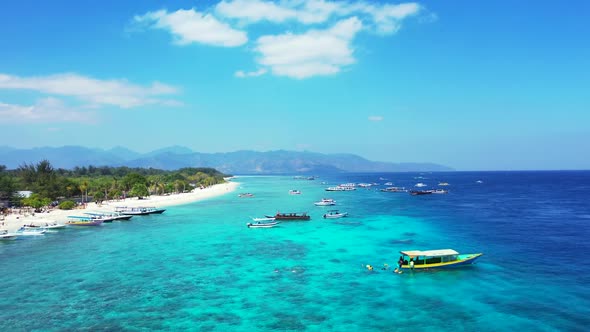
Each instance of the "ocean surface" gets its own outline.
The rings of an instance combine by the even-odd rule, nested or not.
[[[290,176],[236,178],[240,189],[224,196],[170,208],[162,215],[139,217],[94,228],[68,229],[41,237],[0,242],[0,331],[142,331],[155,330],[178,331],[500,331],[586,331],[590,323],[590,172],[485,172],[342,174],[301,181]],[[485,253],[474,265],[463,268],[400,273],[380,269],[385,263],[394,266],[400,250],[452,248],[462,253]],[[249,219],[279,212],[308,212],[313,220],[305,222],[287,222],[271,229],[250,229],[245,226]],[[447,195],[412,196],[405,193],[379,192],[385,182],[412,189],[420,181],[435,189],[441,181],[450,183]],[[330,207],[317,207],[312,204],[324,197],[337,200],[337,210],[349,212],[347,219],[326,220],[321,217]],[[326,187],[348,182],[379,183],[369,189],[358,188],[355,192],[325,192]],[[253,198],[237,198],[240,192],[253,192]],[[289,189],[299,189],[302,195],[288,195]],[[376,267],[373,272],[364,268],[367,263]]]

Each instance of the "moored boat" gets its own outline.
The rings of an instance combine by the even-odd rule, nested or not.
[[[116,212],[87,212],[83,214],[89,215],[92,218],[104,219],[103,222],[111,222],[117,220],[129,220],[134,216],[130,215],[127,215]]]
[[[251,219],[255,222],[269,221],[273,221],[275,220],[274,216],[266,216],[262,218],[257,218],[251,217]]]
[[[15,240],[18,236],[18,234],[14,233],[7,232],[9,231],[7,230],[0,230],[0,240]]]
[[[382,189],[379,191],[386,192],[407,192],[407,190],[405,188],[401,187],[389,187]]]
[[[69,220],[65,223],[73,226],[98,226],[102,225],[103,221],[102,219],[94,219],[89,217],[81,216],[68,216]]]
[[[423,251],[417,250],[399,251],[403,260],[402,269],[412,269],[417,270],[433,268],[442,268],[455,267],[473,264],[476,259],[483,255],[482,253],[466,254],[460,254],[456,251],[452,249],[440,249],[436,250]]]
[[[332,199],[328,198],[323,198],[323,199],[319,201],[314,203],[314,205],[319,206],[331,206],[336,205],[336,201]]]
[[[306,213],[284,213],[276,212],[278,213],[274,216],[275,220],[289,221],[294,220],[309,220],[312,218]]]
[[[328,219],[335,219],[345,217],[349,214],[346,212],[339,212],[339,210],[329,210],[325,215],[324,213],[323,218]]]
[[[294,190],[290,190],[289,193],[291,195],[300,195],[301,193],[301,191],[293,189]]]
[[[276,226],[280,223],[275,221],[276,222],[261,222],[251,223],[247,223],[247,227],[250,228],[271,228]]]
[[[250,193],[240,193],[238,196],[238,197],[243,198],[254,197],[254,194]]]
[[[421,195],[428,195],[434,193],[430,190],[413,190],[409,191],[409,193],[414,196]]]
[[[23,236],[37,236],[44,235],[47,231],[38,227],[33,228],[24,226],[20,227],[15,233],[18,235]]]
[[[126,215],[140,215],[157,214],[161,214],[166,210],[164,209],[153,207],[116,207],[115,212],[117,212]]]
[[[447,194],[448,192],[448,190],[440,189],[433,189],[435,190],[431,190],[432,194]]]

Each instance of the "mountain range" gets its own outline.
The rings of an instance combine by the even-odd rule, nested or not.
[[[46,147],[27,149],[17,149],[4,146],[0,146],[0,165],[4,165],[9,169],[14,169],[24,164],[33,164],[45,159],[50,161],[54,168],[72,169],[77,166],[122,166],[173,170],[185,167],[211,167],[227,174],[315,174],[331,172],[369,172],[454,171],[449,167],[432,163],[396,163],[371,161],[353,154],[324,154],[304,151],[302,152],[281,150],[264,152],[250,151],[245,150],[225,153],[203,153],[195,152],[188,148],[180,146],[174,146],[156,150],[148,153],[139,153],[123,147],[116,147],[108,150],[78,146]]]

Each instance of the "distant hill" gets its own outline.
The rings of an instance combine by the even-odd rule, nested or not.
[[[49,160],[54,167],[69,169],[79,166],[120,166],[154,168],[172,170],[187,167],[211,167],[227,174],[293,174],[297,173],[316,174],[339,172],[398,172],[421,171],[452,171],[453,169],[445,166],[432,163],[395,163],[370,161],[359,156],[351,154],[325,154],[309,152],[301,152],[280,150],[264,152],[250,151],[240,151],[225,153],[204,153],[194,152],[187,147],[175,146],[157,150],[147,153],[138,153],[122,147],[117,147],[108,150],[87,148],[78,146],[65,146],[63,147],[48,147],[28,149],[17,149],[6,147],[0,147],[0,165],[5,165],[10,169],[14,169],[25,163],[36,163],[44,159]]]

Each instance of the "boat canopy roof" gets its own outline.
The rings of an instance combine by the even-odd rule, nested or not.
[[[401,254],[412,257],[423,256],[433,257],[446,256],[452,255],[456,255],[460,254],[456,251],[452,249],[439,249],[437,250],[432,250],[422,251],[418,250],[400,251]]]

